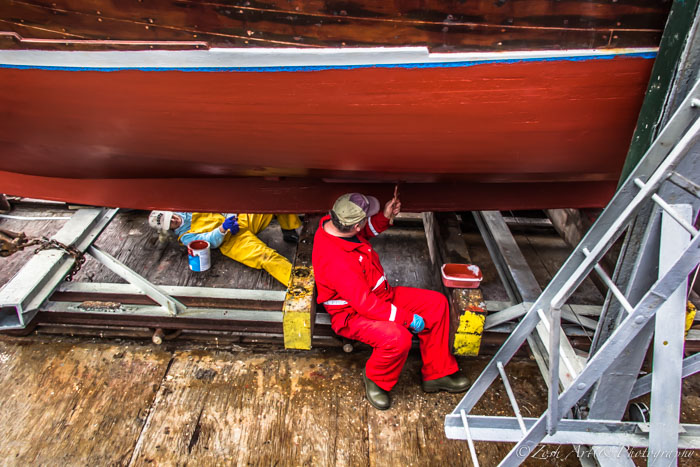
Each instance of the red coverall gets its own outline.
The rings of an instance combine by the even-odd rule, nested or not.
[[[422,374],[424,380],[438,379],[458,371],[456,360],[449,351],[449,306],[445,296],[435,291],[404,287],[391,287],[386,278],[377,253],[366,239],[388,229],[389,221],[381,211],[369,219],[367,224],[357,236],[361,243],[354,242],[328,234],[323,228],[324,222],[330,222],[330,215],[322,218],[314,240],[312,260],[318,293],[317,302],[323,304],[331,316],[332,329],[339,335],[369,344],[374,350],[366,365],[366,376],[386,391],[390,391],[397,382],[411,346],[412,334],[409,329],[414,313],[419,315],[425,320],[425,329],[418,334],[423,365]]]

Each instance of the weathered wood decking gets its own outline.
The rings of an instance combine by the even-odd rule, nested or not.
[[[130,342],[107,342],[39,337],[17,339],[0,337],[0,391],[2,395],[0,457],[4,465],[437,465],[465,465],[469,456],[466,443],[444,439],[443,416],[454,408],[461,396],[448,394],[426,395],[419,389],[420,359],[416,352],[411,355],[396,389],[392,393],[395,402],[389,411],[379,412],[365,402],[360,374],[369,351],[345,354],[337,350],[324,350],[281,352],[276,350],[260,351],[242,348],[170,349]],[[545,388],[539,380],[527,376],[537,369],[527,360],[508,366],[515,376],[516,388],[535,394],[544,394]],[[496,390],[487,396],[485,413],[507,413],[508,403],[504,392]],[[481,443],[478,452],[487,458],[504,455],[506,447]],[[460,362],[473,378],[488,360],[483,357]],[[523,410],[527,413],[536,408],[526,401]]]
[[[235,347],[190,349],[161,347],[125,341],[99,341],[41,337],[21,338],[1,337],[0,344],[0,391],[2,395],[0,455],[3,465],[311,465],[391,466],[400,465],[470,465],[467,443],[445,439],[442,425],[445,414],[452,410],[461,396],[448,394],[423,394],[419,387],[420,359],[417,352],[412,352],[393,395],[393,408],[381,413],[365,402],[360,372],[369,351],[345,354],[336,349],[286,352]],[[508,370],[524,415],[536,414],[544,407],[546,390],[533,361],[521,360],[509,364]],[[496,386],[483,397],[478,414],[510,415],[510,408],[504,389]],[[579,465],[571,448],[549,446],[541,455],[556,456],[555,461],[532,457],[525,465]],[[506,454],[509,444],[476,443],[482,465],[494,465]],[[474,379],[488,361],[487,357],[460,359],[460,365]],[[684,401],[684,420],[699,420],[698,396],[688,395]],[[700,380],[697,376],[685,381],[685,393],[700,393]],[[680,465],[692,465],[696,455],[681,460]]]

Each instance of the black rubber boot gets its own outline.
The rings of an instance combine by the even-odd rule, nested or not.
[[[364,368],[362,373],[365,386],[367,399],[372,406],[380,410],[385,410],[389,409],[391,404],[389,392],[384,390],[366,376]]]
[[[288,243],[298,243],[299,241],[299,235],[296,230],[292,229],[288,230],[286,229],[282,229],[283,236],[283,240]]]
[[[422,382],[422,388],[424,392],[431,393],[437,392],[443,390],[452,393],[458,393],[465,392],[469,387],[471,383],[467,376],[458,371],[451,375],[436,379]]]

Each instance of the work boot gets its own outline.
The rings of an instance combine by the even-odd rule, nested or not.
[[[299,241],[299,235],[295,229],[282,229],[283,236],[283,240],[288,243],[298,243]]]
[[[390,408],[390,401],[389,392],[384,390],[366,376],[365,370],[363,368],[362,374],[366,390],[366,397],[370,404],[377,409],[382,410],[386,410]]]
[[[422,389],[424,392],[431,393],[437,392],[443,390],[452,393],[458,393],[465,392],[469,387],[471,383],[468,377],[459,371],[458,371],[450,375],[433,380],[423,381],[422,384]]]

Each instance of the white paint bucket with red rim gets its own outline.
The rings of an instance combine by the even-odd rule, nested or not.
[[[187,247],[188,249],[188,257],[189,267],[192,271],[199,272],[207,271],[210,267],[211,263],[210,245],[207,241],[201,240],[196,240],[189,243]]]

